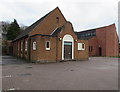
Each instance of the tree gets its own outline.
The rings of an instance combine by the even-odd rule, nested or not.
[[[10,40],[14,40],[20,33],[20,28],[16,20],[14,18],[14,22],[11,23],[7,30],[7,39]]]
[[[2,32],[7,32],[8,27],[11,25],[9,24],[11,23],[2,21],[1,24],[2,28]]]

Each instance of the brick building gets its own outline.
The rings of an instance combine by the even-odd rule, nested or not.
[[[120,42],[119,44],[119,52],[118,53],[120,58]]]
[[[13,54],[19,57],[27,59],[33,61],[51,62],[53,62],[65,60],[84,60],[88,59],[88,41],[86,40],[80,40],[75,33],[73,27],[71,23],[67,21],[61,12],[58,7],[56,8],[50,12],[34,23],[23,31],[13,42]]]
[[[116,30],[115,24],[114,24],[107,26],[94,29],[84,31],[80,32],[74,32],[78,35],[79,39],[85,39],[83,40],[87,39],[89,44],[89,56],[118,56],[118,36]]]

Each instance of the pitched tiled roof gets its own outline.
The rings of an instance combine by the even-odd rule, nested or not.
[[[23,37],[28,35],[28,33],[32,31],[35,27],[47,17],[52,11],[50,12],[41,18],[30,26],[28,27],[23,31],[22,32],[15,40],[12,41],[15,41]]]
[[[60,27],[55,30],[51,35],[52,36],[57,36],[58,34],[59,33],[60,33],[64,25]]]

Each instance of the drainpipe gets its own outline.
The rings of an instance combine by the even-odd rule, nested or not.
[[[57,33],[56,42],[56,60],[58,63],[58,35]],[[56,24],[57,22],[56,27],[57,29],[58,27],[59,18],[58,17],[56,18],[57,20]]]
[[[56,60],[58,63],[58,59],[57,61],[58,57],[58,35],[56,38]]]

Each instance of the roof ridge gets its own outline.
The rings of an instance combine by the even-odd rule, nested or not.
[[[59,7],[57,7],[51,11],[39,19],[28,27],[23,31],[22,30],[21,34],[16,37],[13,41],[13,42],[23,37],[28,35],[28,33],[29,33],[41,22],[51,13],[56,9]]]
[[[116,24],[114,23],[110,24],[105,26],[94,28],[89,29],[77,32],[76,30],[76,34],[77,33],[88,31],[96,30],[97,29],[106,27],[111,26]]]
[[[59,7],[56,7],[56,8],[49,12],[45,15],[32,24],[28,27],[30,27],[40,21],[41,19],[44,20],[44,18],[45,18],[53,11],[57,8]]]

